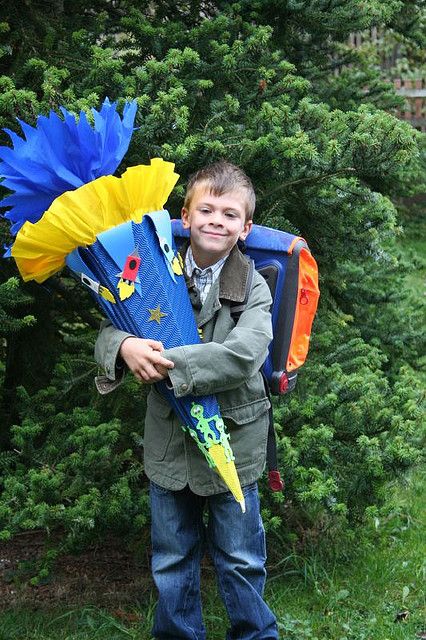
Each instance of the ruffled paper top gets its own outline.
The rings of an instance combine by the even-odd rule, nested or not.
[[[144,213],[162,209],[179,177],[174,171],[174,164],[155,157],[149,165],[140,165],[128,168],[120,178],[112,176],[103,176],[72,191],[68,191],[57,197],[37,223],[26,222],[17,234],[11,251],[23,279],[41,282],[62,269],[65,263],[66,256],[79,246],[89,246],[94,243],[99,233],[129,220],[140,222]]]

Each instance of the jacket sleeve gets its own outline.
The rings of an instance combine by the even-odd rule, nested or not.
[[[247,304],[236,325],[222,343],[212,342],[177,347],[166,350],[163,355],[174,362],[175,367],[168,372],[176,397],[182,397],[189,394],[198,395],[207,395],[236,388],[260,370],[267,356],[269,343],[272,339],[272,327],[270,307],[272,301],[268,286],[262,276],[255,272],[255,276]]]
[[[125,362],[121,360],[119,354],[120,346],[127,337],[132,337],[132,334],[117,329],[108,318],[101,322],[99,333],[95,345],[95,358],[97,362],[104,370],[107,378],[112,381],[121,381],[126,370]]]

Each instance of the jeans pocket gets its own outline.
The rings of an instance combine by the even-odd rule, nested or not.
[[[257,493],[258,489],[258,487],[257,482],[252,482],[254,483],[251,483],[242,487],[242,489],[244,497],[247,497],[250,493],[254,492]]]

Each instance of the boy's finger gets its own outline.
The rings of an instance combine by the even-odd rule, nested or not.
[[[157,381],[161,379],[160,375],[155,368],[155,367],[150,365],[141,370],[140,373],[141,377],[143,378],[145,382],[153,382]]]
[[[161,341],[151,340],[153,339],[147,339],[147,342],[150,347],[154,350],[159,351],[163,351],[164,349],[163,345]]]
[[[156,365],[158,364],[170,369],[174,368],[174,363],[171,361],[159,355],[156,355],[156,356],[152,358],[152,362]]]
[[[157,366],[156,364],[156,369],[162,379],[168,378],[168,375],[169,369],[166,368],[159,364]]]

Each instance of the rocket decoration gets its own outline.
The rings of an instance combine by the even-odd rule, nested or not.
[[[137,253],[137,249],[133,254],[127,257],[126,261],[121,277],[126,280],[130,283],[136,281],[137,275],[141,260]]]
[[[107,301],[113,304],[116,304],[116,301],[113,295],[109,290],[108,288],[101,285],[99,285],[99,290],[98,292],[101,297]]]
[[[138,277],[138,271],[141,261],[136,248],[132,255],[127,256],[123,271],[119,275],[120,279],[117,285],[117,289],[119,290],[119,294],[120,300],[124,300],[131,296],[135,289],[135,283]]]
[[[172,263],[172,269],[175,274],[179,275],[183,275],[184,264],[181,256],[179,252],[176,252],[176,254],[173,259],[171,265]]]
[[[167,239],[163,237],[159,237],[159,240],[160,246],[166,258],[170,263],[172,262],[174,257],[174,253],[171,246],[168,243]]]
[[[13,257],[24,280],[43,282],[66,265],[84,286],[88,288],[103,311],[117,328],[137,336],[161,341],[166,349],[201,342],[184,279],[182,257],[175,251],[169,214],[163,207],[178,178],[172,163],[154,157],[149,164],[130,167],[119,178],[111,175],[117,168],[127,150],[133,130],[137,102],[126,103],[121,120],[115,106],[106,99],[99,112],[92,108],[94,127],[90,126],[84,113],[78,119],[62,107],[63,120],[53,112],[47,117],[39,115],[35,128],[19,120],[25,138],[7,130],[14,147],[0,147],[0,175],[3,179],[2,185],[14,192],[2,201],[2,205],[11,208],[4,216],[10,220],[14,241],[5,254]],[[244,511],[245,505],[230,443],[215,396],[187,396],[176,398],[172,389],[162,381],[156,385],[179,417],[183,428],[204,455],[210,468],[215,469]]]
[[[171,227],[165,217],[161,215],[157,215],[159,212],[154,212],[150,214],[154,224],[160,247],[163,253],[164,259],[170,275],[170,276],[175,283],[176,281],[175,275],[183,275],[183,266],[180,256],[173,250],[174,241]]]
[[[115,299],[111,292],[105,287],[104,287],[98,282],[92,279],[88,276],[81,272],[81,282],[90,289],[101,296],[106,300],[114,304],[116,303]]]
[[[159,237],[159,242],[164,254],[165,258],[171,267],[173,274],[179,275],[183,275],[183,262],[181,257],[178,252],[175,253],[172,248],[167,239],[163,237]]]

